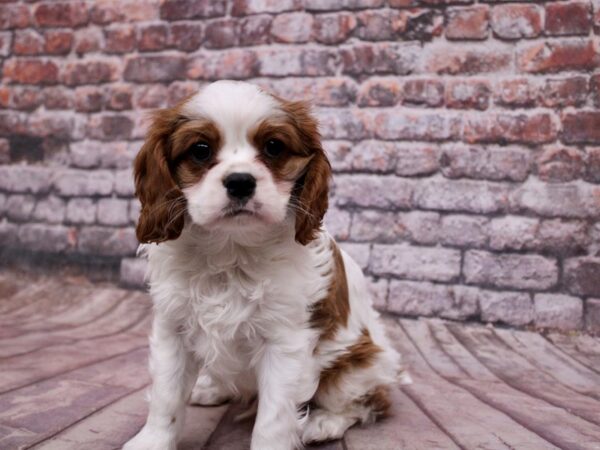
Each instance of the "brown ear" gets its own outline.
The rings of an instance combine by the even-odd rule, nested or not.
[[[296,204],[295,240],[300,244],[305,245],[316,238],[317,234],[321,227],[323,219],[328,207],[329,180],[331,176],[331,168],[322,146],[317,121],[311,116],[309,106],[304,102],[283,102],[283,108],[290,118],[299,135],[300,140],[305,147],[307,155],[311,157],[304,174],[298,181],[296,185],[294,198],[291,200]]]
[[[135,193],[141,203],[141,211],[136,230],[137,239],[142,243],[159,242],[175,239],[180,235],[183,228],[186,205],[185,197],[175,181],[169,165],[169,155],[170,149],[169,138],[181,118],[176,111],[171,109],[159,111],[155,114],[145,142],[137,156],[134,164],[135,186]]]

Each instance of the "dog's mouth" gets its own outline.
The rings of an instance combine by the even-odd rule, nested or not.
[[[255,216],[256,214],[257,213],[245,207],[241,206],[231,206],[224,211],[224,217],[226,218],[243,217],[247,216],[245,217]]]

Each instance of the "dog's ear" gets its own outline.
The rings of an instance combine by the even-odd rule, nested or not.
[[[185,197],[176,183],[171,170],[169,157],[170,151],[170,138],[181,118],[177,110],[173,108],[158,111],[155,113],[145,141],[134,162],[135,194],[141,202],[141,210],[136,230],[137,239],[143,243],[157,243],[178,238],[184,226],[186,203]]]
[[[311,158],[303,174],[296,184],[292,201],[295,202],[295,240],[300,244],[305,245],[317,237],[317,233],[321,228],[323,219],[328,207],[329,181],[331,177],[331,166],[322,147],[317,120],[311,115],[309,105],[304,102],[283,102],[283,108],[294,126],[305,149],[306,154]]]

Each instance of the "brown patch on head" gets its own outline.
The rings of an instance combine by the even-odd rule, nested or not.
[[[327,294],[328,295],[313,306],[310,322],[313,328],[317,328],[321,330],[320,339],[324,340],[333,338],[339,326],[346,326],[348,321],[349,312],[350,308],[349,303],[349,294],[345,268],[341,252],[335,243],[331,240],[331,245],[332,255],[334,263],[333,272]]]
[[[317,234],[321,227],[323,218],[328,206],[328,185],[331,174],[331,168],[322,146],[317,122],[311,114],[308,104],[304,102],[289,102],[275,96],[283,115],[272,117],[262,122],[256,129],[251,131],[250,142],[254,143],[262,159],[272,172],[276,180],[286,180],[295,182],[291,203],[296,215],[295,236],[296,241],[304,245],[316,238]],[[285,153],[281,157],[270,158],[264,153],[265,144],[271,139],[277,139],[285,145]]]
[[[361,334],[355,344],[347,347],[346,352],[341,355],[334,361],[332,365],[322,371],[320,375],[320,379],[318,391],[326,391],[339,382],[340,380],[347,372],[364,368],[371,366],[375,361],[376,356],[383,350],[372,341],[369,331],[367,329],[363,329]]]
[[[181,112],[185,101],[174,107],[160,110],[155,112],[144,144],[134,161],[135,193],[141,203],[141,211],[136,230],[137,239],[143,243],[153,242],[157,243],[178,238],[184,226],[186,207],[186,201],[181,189],[200,180],[205,171],[205,164],[191,164],[188,149],[194,142],[205,141],[215,146],[215,152],[221,141],[215,125],[203,119],[191,120]]]

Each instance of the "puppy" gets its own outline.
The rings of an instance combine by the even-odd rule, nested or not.
[[[321,144],[317,124],[304,102],[287,102],[247,83],[219,80],[175,107],[157,112],[135,163],[136,194],[142,205],[136,232],[149,263],[147,276],[155,311],[150,343],[150,369],[153,381],[147,423],[125,446],[125,450],[175,449],[183,423],[186,401],[209,406],[229,400],[257,400],[257,407],[251,450],[291,450],[305,443],[340,438],[352,424],[369,422],[385,414],[390,404],[389,389],[397,382],[400,371],[399,355],[391,346],[371,302],[361,269],[320,226],[328,205],[328,183],[332,171]]]

